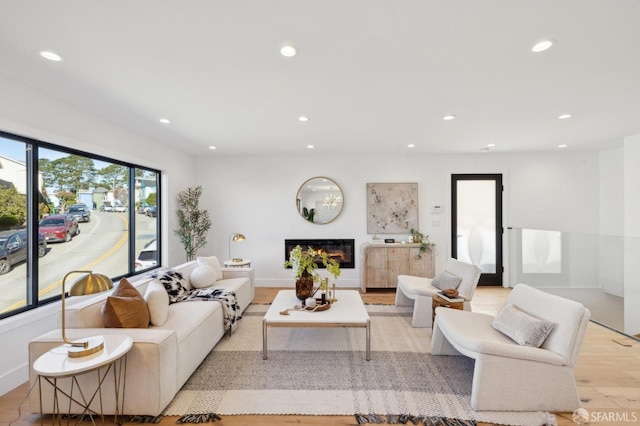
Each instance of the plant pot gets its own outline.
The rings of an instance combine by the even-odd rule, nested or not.
[[[313,276],[305,273],[296,281],[296,297],[303,301],[307,298],[312,296],[313,292],[314,283]]]

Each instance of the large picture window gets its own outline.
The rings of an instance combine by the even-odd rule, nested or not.
[[[0,133],[0,319],[60,298],[62,279],[67,272],[75,270],[92,270],[117,279],[139,273],[159,265],[159,223],[160,175],[159,171],[12,135]]]

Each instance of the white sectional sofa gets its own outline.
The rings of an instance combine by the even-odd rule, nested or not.
[[[223,310],[221,303],[214,301],[178,302],[169,305],[167,318],[163,325],[146,328],[106,328],[101,315],[101,308],[111,291],[94,296],[84,296],[88,298],[66,309],[66,333],[70,341],[90,336],[112,334],[125,334],[132,337],[134,344],[127,356],[124,414],[152,416],[159,415],[211,350],[224,335]],[[214,287],[235,291],[241,311],[245,310],[254,299],[254,280],[252,268],[221,268],[223,278],[216,281]],[[61,330],[57,329],[36,338],[29,344],[29,361],[31,366],[38,357],[62,343]],[[102,399],[104,414],[116,414],[113,379],[103,382]],[[53,413],[53,388],[45,383],[43,387],[43,413]],[[190,277],[197,264],[195,260],[171,269],[182,273],[187,283],[187,287],[192,289]],[[129,281],[144,295],[148,285],[154,278],[149,276]],[[40,413],[40,399],[37,385],[31,393],[31,408],[33,412]],[[79,377],[81,387],[95,387],[96,375],[87,374]],[[67,412],[68,399],[59,397],[61,410]],[[69,389],[70,379],[58,379],[58,385]],[[30,375],[31,386],[37,381],[37,375],[31,368]],[[82,408],[72,403],[71,413],[82,413]],[[99,412],[98,400],[91,407]],[[242,319],[238,326],[242,327]]]

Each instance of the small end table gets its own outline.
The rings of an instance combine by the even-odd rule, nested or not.
[[[78,358],[68,358],[68,351],[69,345],[65,344],[53,348],[39,357],[33,364],[33,369],[38,375],[38,380],[41,420],[41,425],[43,421],[42,380],[44,380],[53,387],[53,404],[52,408],[53,424],[62,420],[62,415],[60,411],[61,399],[64,395],[69,401],[69,414],[71,414],[71,401],[82,407],[84,412],[78,418],[82,419],[86,414],[93,415],[100,415],[104,424],[104,416],[102,404],[102,385],[109,373],[113,372],[115,399],[115,423],[121,425],[124,421],[124,406],[126,359],[127,354],[132,347],[133,341],[130,336],[113,334],[101,336],[104,340],[104,349],[94,354]],[[97,372],[97,382],[95,390],[81,389],[77,376]],[[71,378],[70,392],[58,385],[58,379]],[[101,409],[99,413],[90,408],[97,395]],[[73,396],[75,388],[80,396]]]
[[[224,266],[227,267],[236,267],[240,268],[245,267],[250,267],[251,265],[251,260],[249,259],[230,259],[225,261],[224,262]]]
[[[435,320],[436,312],[436,307],[444,307],[453,309],[464,310],[464,301],[450,302],[438,296],[440,295],[433,295],[432,298],[432,327]]]

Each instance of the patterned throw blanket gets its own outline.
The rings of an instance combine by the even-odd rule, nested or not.
[[[207,288],[205,289],[195,289],[189,290],[186,296],[180,301],[205,301],[210,300],[220,302],[224,310],[224,324],[225,330],[234,330],[237,326],[237,321],[242,318],[240,309],[235,292],[229,290],[217,288]]]
[[[152,275],[152,277],[157,279],[165,288],[169,296],[169,304],[185,301],[216,301],[220,302],[223,308],[224,316],[224,324],[225,330],[235,330],[238,320],[242,318],[240,309],[235,292],[229,290],[213,287],[202,289],[187,289],[185,280],[183,276],[179,271],[169,270],[162,273]]]

